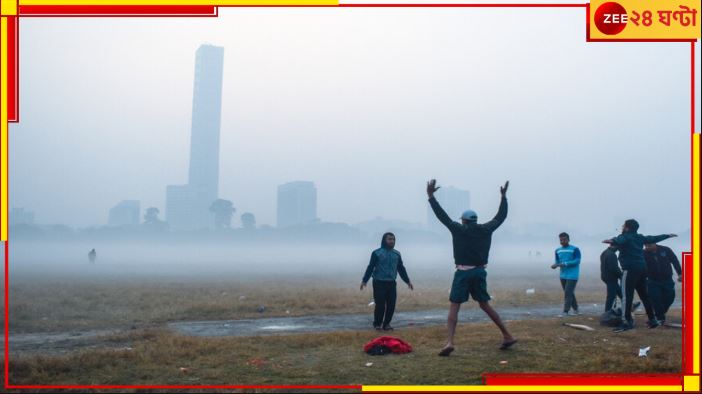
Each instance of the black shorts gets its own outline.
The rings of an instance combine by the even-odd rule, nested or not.
[[[454,276],[449,299],[452,303],[464,303],[471,297],[478,302],[486,302],[491,299],[487,291],[486,275],[486,271],[484,267],[478,267],[468,270],[456,270]]]

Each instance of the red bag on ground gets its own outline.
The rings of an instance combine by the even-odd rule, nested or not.
[[[393,353],[398,354],[402,354],[412,352],[412,348],[411,345],[401,339],[389,336],[383,336],[374,339],[364,345],[364,352],[369,353],[373,348],[378,347],[385,347],[389,349]]]

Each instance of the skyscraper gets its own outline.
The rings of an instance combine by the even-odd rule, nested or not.
[[[448,187],[442,187],[434,194],[442,207],[453,221],[460,221],[460,217],[463,212],[470,208],[470,192],[450,186]],[[435,232],[439,232],[444,230],[445,226],[439,222],[429,204],[427,202],[427,222],[429,230]]]
[[[191,230],[211,227],[213,223],[209,207],[218,197],[219,161],[219,150],[224,48],[210,45],[201,45],[196,52],[191,133],[189,176],[187,185],[171,185],[167,187],[166,206],[166,220],[173,230]]]
[[[285,227],[312,223],[317,220],[317,191],[313,182],[307,181],[294,181],[278,186],[277,197],[277,227]]]

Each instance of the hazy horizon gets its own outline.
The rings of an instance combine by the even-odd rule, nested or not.
[[[483,222],[496,214],[500,185],[510,179],[510,212],[505,226],[519,228],[545,222],[589,234],[615,231],[629,216],[639,219],[644,233],[678,232],[690,228],[689,43],[585,43],[583,10],[410,9],[222,8],[217,18],[58,19],[33,17],[22,21],[20,80],[20,124],[10,124],[10,207],[23,207],[36,213],[38,223],[64,223],[78,228],[106,224],[108,210],[123,199],[141,200],[141,209],[156,205],[165,216],[165,185],[187,183],[195,51],[203,42],[225,47],[220,160],[220,196],[234,202],[236,226],[241,212],[254,212],[258,224],[275,225],[276,186],[296,179],[316,182],[319,218],[324,221],[355,223],[379,217],[426,223],[426,180],[471,191],[472,207]]]

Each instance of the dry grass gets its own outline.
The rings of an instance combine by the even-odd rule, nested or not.
[[[610,329],[597,326],[585,315],[569,321],[595,326],[595,332],[578,331],[561,325],[562,320],[554,319],[508,322],[509,327],[520,340],[513,350],[498,351],[500,336],[493,324],[461,324],[458,330],[456,351],[450,358],[438,358],[436,354],[444,339],[444,327],[402,329],[393,334],[411,343],[416,351],[407,355],[372,357],[362,353],[362,345],[378,335],[375,331],[240,338],[202,338],[181,336],[162,329],[141,330],[114,340],[129,341],[133,350],[91,350],[65,356],[13,358],[10,363],[10,383],[18,384],[261,384],[480,384],[482,372],[578,372],[634,373],[643,372],[675,373],[681,371],[681,331],[662,327],[653,331],[642,328],[619,334],[612,333]],[[637,358],[638,349],[643,346],[652,346],[649,358]],[[188,373],[181,373],[180,367],[188,368]],[[643,320],[638,320],[638,326],[643,327]]]
[[[32,280],[12,280],[10,291],[10,327],[13,333],[79,330],[110,328],[146,327],[179,320],[216,320],[261,317],[256,308],[261,305],[267,306],[264,316],[294,316],[336,313],[369,313],[368,303],[372,295],[372,290],[358,291],[357,282],[326,278],[292,279],[286,278],[214,280],[208,282],[139,280],[91,281],[49,281],[36,278]],[[502,277],[489,281],[489,290],[494,299],[495,307],[523,305],[560,304],[563,296],[557,278]],[[398,283],[398,311],[446,308],[450,281],[446,278],[415,281],[415,292],[409,292],[402,282]],[[581,303],[603,303],[603,286],[597,277],[581,281],[576,292]],[[534,287],[538,290],[532,295],[525,295],[526,287]]]

